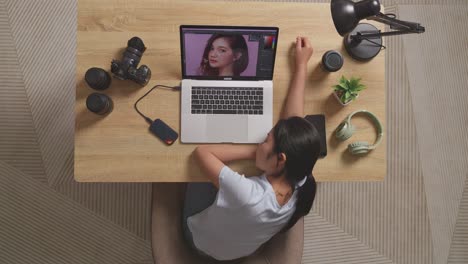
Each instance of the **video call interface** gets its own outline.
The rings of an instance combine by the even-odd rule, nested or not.
[[[236,77],[254,77],[257,79],[264,80],[272,79],[275,53],[277,42],[277,32],[273,30],[238,29],[188,28],[182,28],[183,37],[182,44],[185,67],[185,76],[189,76],[198,77],[203,76],[216,77],[223,76],[235,78]]]

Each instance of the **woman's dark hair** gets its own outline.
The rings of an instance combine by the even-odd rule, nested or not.
[[[215,40],[221,38],[226,39],[229,43],[232,50],[234,54],[241,53],[241,57],[234,62],[233,69],[234,76],[238,76],[247,68],[249,61],[248,48],[245,40],[243,36],[239,34],[213,34],[208,41],[203,54],[202,59],[199,70],[201,75],[210,76],[218,76],[220,71],[216,68],[212,68],[209,64],[209,60],[208,55]]]
[[[284,171],[285,176],[293,191],[295,190],[297,183],[301,181],[306,177],[306,181],[302,186],[297,189],[298,193],[297,195],[296,208],[290,220],[282,230],[282,232],[286,231],[295,225],[300,218],[308,214],[311,209],[315,197],[316,189],[316,183],[312,174],[312,170],[319,156],[320,151],[319,134],[315,126],[303,118],[295,116],[287,119],[279,120],[273,129],[274,146],[273,150],[274,154],[285,153],[286,157],[286,161]]]

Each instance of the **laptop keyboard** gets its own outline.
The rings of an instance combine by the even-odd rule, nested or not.
[[[191,96],[191,114],[230,114],[253,115],[263,115],[263,88],[255,87],[225,88],[227,87],[192,87]]]

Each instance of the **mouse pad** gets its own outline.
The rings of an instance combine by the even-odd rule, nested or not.
[[[319,157],[320,156],[322,158],[326,156],[327,154],[326,134],[325,117],[324,115],[308,115],[304,118],[314,125],[318,131],[318,132],[320,136],[320,148],[321,148]]]

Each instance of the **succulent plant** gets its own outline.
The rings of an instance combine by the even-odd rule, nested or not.
[[[343,76],[340,79],[339,84],[334,86],[333,87],[338,99],[343,103],[341,104],[346,104],[356,99],[356,98],[361,90],[367,89],[365,88],[367,87],[360,83],[361,78],[357,78],[351,77],[351,79],[348,79]]]

